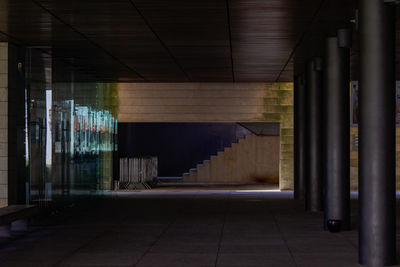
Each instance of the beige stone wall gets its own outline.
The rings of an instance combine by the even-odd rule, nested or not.
[[[271,91],[277,93],[278,95],[277,99],[278,103],[277,105],[266,104],[266,111],[263,116],[269,116],[270,112],[275,112],[279,114],[280,130],[280,179],[279,186],[281,190],[293,190],[294,184],[293,180],[294,168],[294,134],[293,130],[294,126],[293,101],[293,83],[276,83],[272,85]]]
[[[259,136],[251,134],[233,144],[209,159],[204,161],[202,164],[198,164],[195,169],[191,169],[183,178],[184,182],[205,182],[244,183],[253,183],[258,182],[279,183],[279,160],[280,140],[279,136]]]
[[[293,189],[293,83],[287,83],[121,83],[118,85],[119,91],[119,109],[118,118],[119,122],[258,122],[280,122],[281,129],[280,158],[280,189]]]
[[[121,122],[233,122],[264,121],[263,115],[264,109],[264,100],[266,93],[265,84],[261,83],[121,83],[119,86],[119,107],[118,120]]]
[[[8,43],[0,43],[0,207],[7,206],[8,204]]]
[[[351,128],[350,131],[350,186],[351,190],[357,190],[358,188],[358,151],[354,149],[354,135],[358,135],[358,128]]]

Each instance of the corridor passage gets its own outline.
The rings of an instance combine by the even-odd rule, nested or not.
[[[33,227],[30,233],[2,243],[0,254],[0,266],[33,266],[37,267],[54,266],[241,266],[312,266],[337,267],[358,266],[357,241],[357,230],[338,233],[330,233],[322,230],[323,213],[306,213],[302,202],[292,200],[292,192],[280,192],[276,190],[257,190],[253,188],[243,189],[230,188],[205,190],[195,189],[159,189],[137,192],[118,192],[97,199],[87,208],[74,212],[72,216],[48,227],[40,226]]]

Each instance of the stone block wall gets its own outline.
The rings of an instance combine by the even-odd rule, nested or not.
[[[274,84],[279,93],[280,119],[280,141],[281,145],[280,152],[280,181],[279,185],[281,190],[292,190],[294,186],[293,178],[294,170],[294,140],[293,135],[294,125],[293,102],[293,83],[277,83],[279,84]]]
[[[280,179],[279,186],[281,190],[292,190],[294,185],[293,181],[294,163],[294,144],[293,131],[294,125],[293,102],[293,83],[272,83],[268,84],[265,84],[264,111],[263,116],[266,121],[280,122],[280,162],[279,167]]]
[[[355,139],[358,135],[358,128],[351,128],[350,131],[350,182],[350,188],[353,192],[354,191],[358,189],[358,158],[357,143],[356,145],[357,140]]]

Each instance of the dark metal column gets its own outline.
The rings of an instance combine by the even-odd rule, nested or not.
[[[395,74],[395,11],[394,6],[387,4],[382,0],[360,0],[360,61],[359,130],[359,198],[360,203],[359,262],[369,266],[376,266],[391,265],[396,263],[396,211],[395,206],[396,202],[395,193],[396,188],[395,173]]]
[[[325,196],[324,201],[325,207],[324,228],[326,229],[328,220],[341,220],[341,230],[346,230],[350,228],[350,142],[350,107],[349,85],[350,81],[350,64],[349,49],[346,47],[339,47],[339,42],[337,37],[331,37],[326,39],[326,52],[324,70],[324,141],[324,162]]]
[[[25,90],[26,86],[25,81],[25,48],[9,43],[8,46],[8,204],[26,204],[27,200],[26,192],[26,185],[28,174],[28,170],[26,165],[25,150]]]
[[[294,79],[294,198],[296,199],[303,200],[305,196],[306,176],[306,155],[307,143],[306,122],[307,116],[306,112],[307,108],[306,101],[306,95],[305,80],[304,73],[297,75]]]
[[[307,119],[308,123],[307,132],[307,142],[308,146],[306,159],[307,165],[306,200],[306,211],[322,211],[322,204],[322,158],[321,139],[322,141],[321,131],[322,127],[321,122],[321,106],[321,97],[322,89],[321,80],[320,58],[313,59],[315,60],[307,62],[306,71],[307,109]]]

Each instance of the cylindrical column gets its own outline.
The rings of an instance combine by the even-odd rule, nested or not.
[[[360,0],[360,73],[359,118],[359,199],[360,203],[359,258],[359,263],[371,266],[391,265],[396,263],[396,211],[395,207],[396,201],[395,192],[396,188],[395,171],[395,110],[396,105],[395,84],[395,11],[394,6],[385,3],[381,0]]]
[[[324,70],[324,136],[323,140],[324,154],[324,169],[323,173],[325,181],[325,193],[324,204],[325,208],[324,227],[326,230],[327,220],[341,220],[341,230],[346,230],[350,228],[350,159],[349,150],[350,146],[349,137],[350,131],[349,84],[350,64],[349,49],[344,47],[338,47],[338,37],[331,37],[326,39],[326,52]]]
[[[294,198],[296,199],[303,200],[305,196],[306,176],[306,158],[307,140],[306,125],[307,118],[306,109],[307,111],[305,80],[304,73],[295,76],[294,82],[294,148]]]
[[[322,141],[321,131],[322,127],[321,122],[321,94],[322,92],[320,64],[320,59],[316,58],[314,60],[307,62],[306,71],[307,108],[307,120],[308,124],[307,129],[307,141],[308,147],[306,157],[307,164],[306,201],[306,211],[321,211],[323,206],[322,205],[322,158],[321,139]]]

